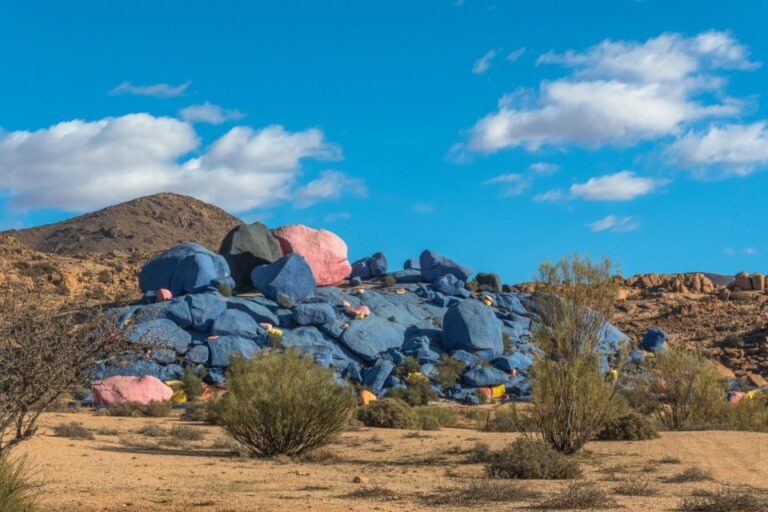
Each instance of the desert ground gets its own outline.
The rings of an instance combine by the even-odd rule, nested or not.
[[[309,461],[251,459],[239,455],[220,427],[181,421],[177,416],[166,418],[123,418],[100,416],[89,410],[70,413],[47,413],[42,419],[39,434],[12,453],[14,457],[27,456],[43,489],[42,508],[59,512],[126,511],[187,511],[216,512],[307,510],[339,511],[462,510],[475,507],[485,510],[529,510],[569,485],[570,481],[521,481],[518,485],[541,493],[540,498],[500,503],[458,502],[454,505],[430,504],[430,500],[478,482],[487,482],[481,464],[468,463],[468,454],[478,441],[499,449],[518,434],[482,432],[472,428],[447,428],[433,432],[364,428],[349,431]],[[631,511],[675,510],[683,499],[700,490],[749,487],[762,494],[768,487],[768,433],[706,431],[702,432],[664,432],[658,440],[634,442],[592,442],[577,456],[585,472],[581,480],[606,490],[617,503],[609,508]],[[169,430],[175,425],[185,424],[203,433],[202,440],[180,441],[168,436],[152,437],[135,432],[150,424]],[[75,421],[94,432],[94,440],[77,440],[54,436],[54,426]],[[713,480],[676,484],[663,481],[693,466],[711,473]],[[627,497],[615,494],[618,486],[635,481],[646,482],[658,495]]]

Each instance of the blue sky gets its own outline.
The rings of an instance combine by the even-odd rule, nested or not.
[[[352,260],[382,249],[394,267],[428,247],[483,271],[497,271],[509,282],[528,280],[540,261],[575,252],[617,259],[625,274],[700,270],[725,273],[763,269],[768,248],[768,114],[762,94],[768,84],[768,39],[764,35],[768,4],[758,0],[718,1],[605,0],[601,2],[437,0],[416,2],[231,2],[214,7],[210,2],[1,2],[0,16],[0,228],[17,228],[55,221],[133,197],[165,190],[189,194],[211,202],[247,220],[260,220],[272,226],[297,222],[334,231],[346,240]]]

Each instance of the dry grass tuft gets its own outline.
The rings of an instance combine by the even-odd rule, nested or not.
[[[764,512],[768,511],[768,500],[763,496],[756,496],[754,492],[726,490],[722,490],[714,492],[704,492],[683,501],[678,510],[681,512]]]
[[[707,481],[713,480],[711,473],[695,466],[685,470],[682,472],[664,479],[662,481],[666,483],[683,483]]]
[[[552,498],[539,504],[534,506],[533,508],[544,510],[573,510],[596,509],[613,508],[617,504],[610,498],[606,492],[596,487],[591,483],[582,482],[572,484]]]
[[[519,484],[502,483],[485,481],[478,481],[461,488],[447,489],[443,488],[434,493],[421,497],[428,506],[441,506],[460,507],[479,506],[487,504],[524,501],[539,498],[541,493],[531,490]]]
[[[58,425],[54,427],[54,434],[58,437],[81,440],[89,440],[94,439],[94,435],[88,428],[77,422],[71,422],[67,424]]]

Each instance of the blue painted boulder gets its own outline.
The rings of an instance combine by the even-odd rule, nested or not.
[[[410,283],[416,283],[420,282],[422,278],[420,270],[416,269],[408,269],[394,272],[390,274],[394,277],[397,283],[407,284]]]
[[[668,336],[664,331],[657,329],[649,329],[645,334],[640,345],[642,349],[649,352],[656,353],[666,350],[666,341]]]
[[[388,378],[396,366],[390,361],[382,358],[376,361],[376,363],[371,367],[363,370],[362,375],[362,382],[367,387],[376,395],[380,395]]]
[[[216,367],[228,367],[230,363],[230,358],[234,355],[239,354],[249,359],[260,350],[258,345],[252,340],[236,336],[224,336],[213,340],[209,340],[207,344],[210,351],[210,365]]]
[[[196,364],[207,364],[209,359],[210,352],[207,344],[202,344],[200,345],[196,345],[190,348],[186,354],[185,358],[189,363]]]
[[[192,316],[187,302],[182,298],[175,298],[171,300],[159,302],[147,305],[141,308],[135,316],[134,319],[138,324],[157,319],[167,319],[172,321],[181,328],[189,328],[192,324]]]
[[[408,269],[414,269],[419,270],[420,268],[420,263],[418,258],[409,258],[404,262],[403,269],[407,270]]]
[[[152,259],[141,270],[138,277],[140,289],[144,292],[155,291],[162,288],[170,290],[174,296],[200,291],[211,285],[216,279],[225,279],[230,276],[228,264],[224,258],[195,243],[185,242],[174,247]]]
[[[353,263],[350,278],[358,278],[365,280],[381,276],[387,272],[387,258],[383,253],[378,252],[370,256],[359,260]]]
[[[167,319],[159,319],[133,325],[127,330],[127,334],[128,338],[131,342],[152,347],[171,349],[178,353],[185,353],[191,343],[192,339],[191,335],[187,332],[183,330],[173,322]]]
[[[269,323],[273,325],[278,325],[280,321],[276,312],[278,308],[277,304],[273,303],[262,297],[229,297],[227,300],[227,307],[232,310],[238,310],[248,314],[258,323]]]
[[[371,315],[364,319],[351,321],[349,327],[343,331],[340,340],[345,347],[365,361],[372,362],[377,359],[379,354],[391,348],[401,348],[404,341],[404,328],[396,323],[375,315]]]
[[[478,362],[480,358],[479,357],[464,350],[456,350],[451,353],[451,357],[465,364],[466,367],[472,366]]]
[[[292,316],[294,321],[300,325],[316,325],[325,324],[333,321],[336,317],[336,313],[331,305],[325,302],[312,302],[295,305],[292,309]]]
[[[506,384],[510,377],[505,373],[495,368],[486,368],[482,366],[477,366],[471,368],[465,372],[461,379],[467,386],[471,386],[474,388],[480,388],[490,386],[497,386],[500,384]]]
[[[508,355],[497,358],[494,362],[495,367],[505,372],[511,372],[512,370],[516,370],[526,372],[533,365],[533,359],[531,355],[518,352]]]
[[[443,276],[447,274],[451,274],[461,281],[467,281],[473,270],[437,253],[428,250],[424,250],[420,256],[420,270],[424,280],[431,283]]]
[[[204,293],[200,294],[191,294],[183,297],[188,306],[191,314],[192,322],[192,327],[199,332],[209,332],[215,320],[227,310],[227,303],[224,297],[215,293]]]
[[[265,330],[259,326],[255,319],[247,313],[239,310],[230,309],[225,311],[214,320],[210,331],[213,336],[225,336],[230,335],[248,338],[265,337]]]
[[[465,282],[457,278],[452,274],[446,274],[435,280],[432,286],[436,291],[446,295],[463,297],[464,298],[468,298],[471,294],[465,287]]]
[[[255,288],[263,293],[266,297],[287,307],[288,305],[284,303],[285,298],[289,299],[293,304],[299,303],[314,292],[317,287],[317,283],[310,267],[302,256],[297,253],[292,253],[272,263],[256,267],[251,273],[251,279]],[[282,297],[282,302],[278,299]]]
[[[492,309],[477,300],[470,299],[462,301],[448,309],[443,319],[443,346],[446,351],[465,350],[469,352],[475,352],[487,350],[498,356],[502,355],[503,347],[501,321],[497,319]]]

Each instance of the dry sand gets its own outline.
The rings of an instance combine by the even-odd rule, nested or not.
[[[497,449],[513,439],[515,434],[485,433],[470,429],[451,428],[436,432],[422,432],[417,438],[412,431],[373,429],[348,432],[326,450],[338,460],[315,462],[272,461],[241,458],[226,445],[226,436],[219,427],[190,424],[204,433],[205,439],[169,447],[168,438],[152,438],[133,433],[148,422],[168,429],[182,423],[176,418],[154,419],[100,417],[91,412],[45,414],[38,436],[14,451],[14,457],[27,453],[39,479],[44,482],[43,508],[57,512],[124,511],[285,511],[306,510],[341,511],[463,510],[459,507],[432,507],[425,505],[422,496],[464,486],[483,477],[482,465],[466,463],[466,451],[480,440]],[[695,490],[737,486],[768,487],[768,433],[701,432],[663,433],[661,439],[639,442],[592,442],[579,457],[585,470],[584,480],[611,492],[622,482],[645,480],[660,492],[656,497],[615,497],[620,509],[631,511],[673,510]],[[77,420],[97,434],[95,440],[72,440],[53,436],[53,426]],[[353,482],[355,476],[400,495],[393,500],[351,498],[346,495],[365,485]],[[660,480],[695,465],[712,473],[715,481],[680,484],[664,483]],[[569,482],[526,481],[521,484],[550,496],[567,486]],[[477,510],[527,510],[535,501],[480,505]],[[681,463],[663,464],[658,461],[665,457],[679,458]]]

